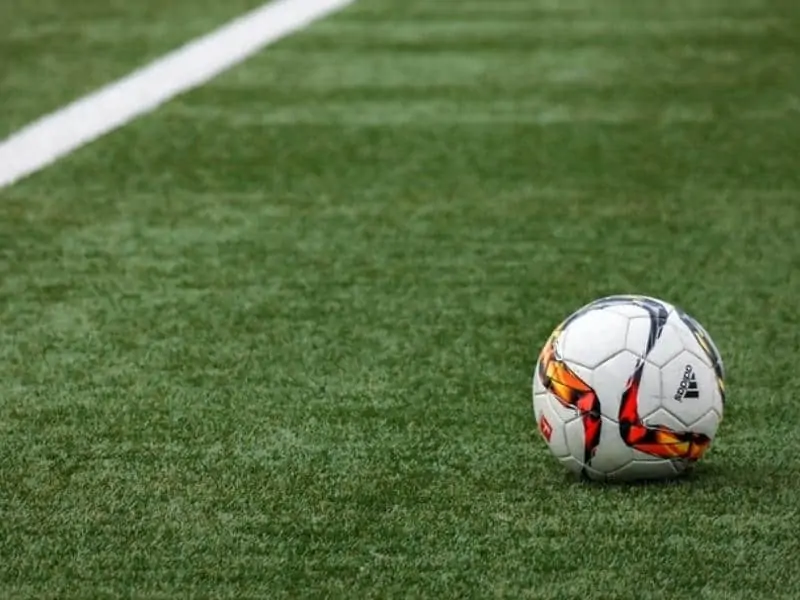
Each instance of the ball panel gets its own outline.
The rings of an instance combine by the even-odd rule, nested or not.
[[[719,386],[714,390],[713,409],[717,414],[721,422],[724,414],[724,398],[722,390]]]
[[[563,362],[584,384],[590,388],[594,388],[594,375],[595,371],[582,365],[566,359]]]
[[[643,310],[644,305],[657,306],[661,307],[668,312],[676,310],[675,306],[657,298],[643,295],[626,295],[613,295],[600,298],[586,305],[582,310],[590,308],[600,308],[609,309],[622,315],[627,316],[631,314],[635,315],[637,310]]]
[[[532,378],[532,386],[533,406],[534,414],[537,424],[541,413],[541,405],[547,393],[547,391],[544,386],[539,375],[539,365],[537,365]]]
[[[544,439],[553,455],[557,457],[567,456],[569,452],[566,439],[565,424],[554,411],[552,404],[546,395],[542,400],[538,402],[536,406],[537,418],[537,426],[542,437]]]
[[[692,423],[714,407],[714,400],[717,383],[713,369],[694,354],[690,352],[683,352],[661,369],[662,391],[662,406],[686,424]]]
[[[711,337],[702,325],[683,311],[678,311],[673,322],[682,339],[686,351],[690,352],[695,355],[703,362],[710,366],[714,373],[721,402],[725,403],[725,367],[718,349]]]
[[[719,378],[724,380],[725,376],[725,370],[724,363],[718,348],[713,340],[707,331],[698,321],[682,310],[677,310],[677,316],[683,324],[691,333],[702,349],[704,354],[709,358],[712,365],[715,369]]]
[[[696,432],[691,430],[671,413],[662,408],[643,420],[641,427],[635,427],[627,441],[636,449],[647,454],[666,459],[678,459],[692,462],[700,459],[710,446],[712,438],[700,432]]]
[[[594,469],[604,473],[608,473],[617,470],[629,462],[633,459],[633,453],[631,448],[624,443],[620,436],[619,427],[618,423],[614,420],[603,417],[601,430],[600,441],[596,451],[589,464]]]
[[[644,460],[633,459],[621,468],[608,474],[608,479],[615,481],[649,480],[670,478],[675,476],[679,472],[673,461],[661,459],[659,460]]]
[[[705,351],[695,335],[680,318],[677,316],[670,321],[670,326],[679,338],[683,351],[691,353],[695,355],[709,367],[713,366],[713,361],[709,354]]]
[[[555,342],[558,338],[556,333],[547,343],[541,353],[537,371],[537,375],[541,380],[542,385],[546,388],[554,411],[573,413],[583,432],[583,454],[574,453],[576,457],[586,462],[593,453],[599,441],[600,404],[594,390],[578,377],[566,362],[561,357],[559,348]],[[572,441],[571,426],[565,414],[563,420],[568,441]]]
[[[541,416],[544,405],[547,401],[548,392],[543,389],[537,389],[538,386],[534,385],[533,401],[533,405],[534,415],[537,420]]]
[[[715,436],[720,423],[720,416],[713,408],[704,415],[694,422],[689,425],[688,429],[694,432],[701,433],[706,435],[713,440]]]
[[[565,424],[565,431],[566,443],[569,455],[581,464],[585,464],[585,460],[587,445],[587,439],[585,427],[582,419],[577,419]]]
[[[576,420],[580,420],[580,414],[578,411],[565,407],[559,400],[552,396],[548,391],[542,394],[535,396],[534,403],[534,413],[537,424],[546,407],[548,411],[548,417],[551,421],[556,418],[561,424],[566,424]]]
[[[592,369],[607,360],[614,353],[624,349],[627,332],[628,319],[620,315],[603,310],[590,310],[573,321],[565,328],[559,340],[559,348],[562,358],[573,364],[581,365],[586,368]]]
[[[659,368],[666,364],[680,354],[684,349],[683,341],[677,331],[671,327],[668,319],[658,339],[646,357],[649,363]],[[626,345],[628,349],[640,356],[644,353],[650,333],[651,323],[649,318],[638,318],[630,322]]]
[[[643,368],[638,390],[638,400],[637,411],[640,419],[658,410],[662,407],[663,390],[661,370],[645,361]]]
[[[665,427],[674,431],[682,431],[686,430],[688,426],[680,420],[673,414],[664,408],[660,408],[641,420],[644,425],[651,428]]]
[[[634,304],[628,301],[621,301],[617,302],[612,300],[605,300],[605,306],[603,301],[598,301],[597,307],[607,312],[613,313],[630,320],[647,316],[646,310],[637,304]]]
[[[638,359],[634,354],[627,350],[623,350],[598,366],[593,372],[593,378],[594,388],[600,400],[602,413],[605,417],[618,421],[621,398],[637,365]],[[649,374],[651,378],[653,369],[648,369]],[[659,374],[656,370],[656,380]]]

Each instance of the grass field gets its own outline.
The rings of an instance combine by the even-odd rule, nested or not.
[[[797,599],[800,595],[800,417],[797,411],[800,273],[800,6],[792,0],[360,0],[354,6],[269,49],[251,61],[0,194],[0,594],[2,598],[491,598],[675,600]],[[669,485],[608,486],[580,483],[567,476],[538,437],[530,405],[530,376],[540,346],[556,322],[593,297],[622,291],[652,294],[680,304],[708,327],[727,362],[729,395],[724,423],[712,450],[690,479]],[[12,0],[0,6],[0,136],[256,5],[257,1]]]

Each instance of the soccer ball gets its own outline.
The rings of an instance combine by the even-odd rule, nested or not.
[[[569,470],[598,480],[663,479],[681,474],[702,457],[711,445],[723,415],[725,399],[724,368],[718,349],[704,328],[685,312],[666,302],[646,296],[612,296],[597,300],[579,309],[555,329],[542,349],[533,377],[533,409],[540,433],[554,456]]]

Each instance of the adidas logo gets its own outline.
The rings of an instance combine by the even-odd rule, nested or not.
[[[680,402],[685,398],[690,399],[695,399],[699,398],[699,390],[695,374],[692,369],[691,365],[686,365],[682,380],[674,396],[674,400]]]

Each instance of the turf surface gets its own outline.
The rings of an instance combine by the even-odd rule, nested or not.
[[[72,0],[67,3],[60,0],[3,0],[0,4],[0,131],[1,138],[32,120],[122,76],[186,42],[211,30],[226,21],[261,4],[260,0],[134,0]]]
[[[0,598],[268,598],[333,597],[708,599],[796,598],[800,587],[800,420],[791,403],[798,385],[800,266],[799,8],[778,0],[560,2],[520,0],[447,2],[364,0],[350,9],[277,46],[214,82],[0,195]],[[550,458],[532,423],[529,380],[536,353],[552,327],[574,308],[601,294],[632,291],[653,294],[680,304],[708,327],[727,361],[730,393],[725,420],[713,449],[691,479],[677,484],[611,487],[576,483]],[[15,68],[14,106],[36,102],[36,89],[57,103],[101,82],[92,74],[51,82],[27,73],[24,62]],[[122,37],[108,67],[120,75],[137,63],[141,48]],[[164,16],[157,51],[197,32]],[[14,109],[4,127],[37,115]]]

